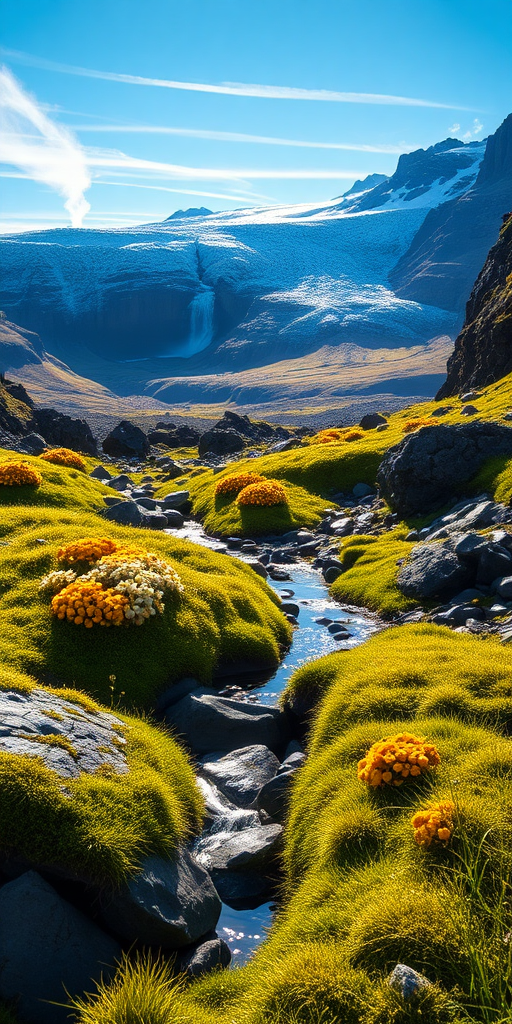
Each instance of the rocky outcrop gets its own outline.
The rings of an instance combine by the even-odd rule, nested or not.
[[[104,452],[114,458],[125,457],[129,457],[144,458],[149,454],[150,446],[147,438],[143,431],[135,424],[127,420],[123,420],[109,433],[102,443],[102,447]]]
[[[447,310],[462,313],[474,281],[499,230],[503,215],[512,208],[512,181],[510,170],[512,163],[512,113],[488,140],[484,156],[476,182],[471,189],[430,211],[414,237],[409,248],[389,274],[389,282],[399,297],[440,307]]]
[[[56,410],[44,408],[34,410],[34,419],[37,431],[42,435],[47,443],[52,446],[61,446],[92,455],[96,454],[97,446],[89,425],[85,419],[75,419]]]
[[[407,436],[404,440],[387,451],[379,467],[377,479],[382,495],[399,515],[421,514],[439,507],[457,493],[463,485],[473,478],[486,460],[498,455],[512,456],[512,429],[498,424],[479,421],[462,425],[438,425],[424,428]]]
[[[491,250],[473,288],[466,310],[465,323],[456,341],[454,353],[448,361],[447,378],[437,395],[438,400],[466,391],[485,386],[512,372],[512,214],[506,215],[498,240]]]
[[[21,384],[16,384],[2,376],[0,380],[0,437],[2,433],[20,438],[35,429],[33,413],[33,402]]]

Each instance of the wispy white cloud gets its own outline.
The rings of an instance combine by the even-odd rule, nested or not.
[[[425,99],[382,94],[355,92],[347,92],[319,89],[310,89],[262,84],[234,83],[228,82],[218,84],[175,81],[92,69],[51,61],[18,51],[2,48],[0,52],[13,61],[21,64],[55,72],[127,84],[224,95],[269,99],[319,101],[328,102],[421,107],[460,110],[469,109],[452,103],[442,103]]]
[[[478,137],[482,133],[484,126],[480,121],[479,118],[475,118],[472,125],[470,129],[465,132],[461,137],[465,140],[470,140]]]
[[[241,193],[222,193],[199,190],[194,190],[183,188],[173,188],[161,185],[151,185],[132,182],[108,181],[97,179],[94,184],[131,188],[136,188],[157,191],[182,195],[190,195],[200,197],[234,201],[238,203],[248,204],[252,204],[255,198],[270,200],[271,197],[252,193],[248,195]]]
[[[352,180],[365,176],[368,172],[364,170],[343,171],[339,170],[269,169],[245,169],[196,167],[149,160],[130,156],[120,151],[89,148],[86,152],[89,166],[99,168],[111,168],[121,171],[125,169],[157,174],[163,176],[182,180],[239,181],[247,182],[254,179],[287,180]]]
[[[104,124],[98,125],[86,124],[84,125],[69,125],[74,131],[83,132],[105,133],[150,134],[185,137],[206,140],[268,145],[303,148],[398,155],[415,149],[414,145],[356,144],[311,141],[262,136],[235,132],[178,127],[140,125]]]
[[[82,147],[67,129],[52,122],[37,101],[28,95],[7,68],[3,66],[0,70],[0,136],[2,140],[1,157],[2,163],[19,168],[26,177],[46,184],[65,198],[64,208],[69,212],[73,226],[79,226],[90,207],[83,194],[90,187],[91,181]],[[33,133],[27,137],[27,125]]]
[[[451,136],[452,135],[453,135],[461,131],[461,127],[460,123],[455,122],[448,130]]]

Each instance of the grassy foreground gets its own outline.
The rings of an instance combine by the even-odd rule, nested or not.
[[[512,867],[512,751],[508,734],[512,716],[512,658],[495,640],[483,641],[434,626],[419,625],[386,631],[350,652],[331,655],[301,669],[290,682],[291,691],[312,691],[320,704],[310,735],[309,756],[294,785],[285,852],[286,882],[283,909],[266,941],[246,968],[212,975],[185,988],[162,967],[143,961],[121,969],[114,984],[86,1002],[78,1016],[80,1024],[120,1024],[141,1019],[156,1024],[410,1024],[421,1020],[428,1024],[497,1024],[512,1019],[512,992],[510,874]],[[398,789],[370,789],[356,778],[358,762],[374,742],[406,730],[435,744],[441,759],[436,771]],[[431,801],[448,800],[454,803],[454,830],[451,842],[423,848],[415,843],[411,817]],[[385,981],[396,963],[403,962],[427,976],[432,984],[407,1005]]]

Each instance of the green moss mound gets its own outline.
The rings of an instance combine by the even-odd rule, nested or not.
[[[165,732],[140,719],[119,715],[116,710],[115,715],[123,724],[120,728],[127,742],[125,750],[129,770],[127,774],[99,771],[64,780],[38,757],[0,751],[0,850],[2,854],[20,856],[39,866],[54,867],[64,866],[79,877],[101,884],[119,882],[135,869],[143,856],[152,852],[170,858],[180,844],[201,825],[203,805],[192,768],[177,742]],[[94,715],[106,710],[84,695],[68,690],[51,690],[52,695],[72,701],[78,718],[83,710]],[[36,681],[20,674],[1,671],[2,688],[26,693],[36,686]]]
[[[405,597],[398,589],[396,582],[399,571],[399,561],[409,556],[412,545],[404,540],[410,528],[404,525],[380,536],[369,536],[359,535],[345,539],[342,543],[339,556],[344,570],[330,589],[333,596],[337,600],[365,607],[380,612],[385,616],[389,616],[412,609],[417,603]]]
[[[317,494],[310,493],[303,487],[284,481],[288,500],[286,504],[262,507],[256,506],[237,506],[236,496],[220,496],[215,494],[215,489],[220,480],[241,470],[263,472],[260,466],[263,459],[230,464],[229,468],[222,474],[216,474],[208,470],[188,480],[187,486],[190,490],[194,514],[201,518],[207,531],[224,536],[236,535],[251,536],[285,532],[301,527],[316,526],[320,521],[327,502]],[[156,494],[166,493],[164,486]],[[270,478],[270,473],[264,473]]]
[[[0,528],[0,604],[3,626],[0,637],[0,661],[53,684],[66,684],[86,690],[105,703],[110,702],[110,676],[115,676],[116,695],[125,707],[151,708],[160,689],[187,674],[207,683],[218,664],[241,661],[259,666],[276,667],[291,637],[291,628],[280,611],[277,595],[247,565],[193,544],[151,531],[121,528],[85,512],[34,506],[4,508]],[[169,596],[164,613],[141,626],[86,630],[56,619],[50,613],[48,596],[42,596],[38,589],[41,578],[57,566],[56,553],[60,545],[89,536],[106,536],[146,548],[169,560],[180,576],[185,589],[183,596]]]
[[[114,492],[98,481],[90,478],[87,474],[78,470],[55,465],[33,456],[23,455],[0,448],[0,462],[25,462],[37,469],[43,478],[42,484],[37,488],[27,485],[9,487],[0,485],[0,506],[41,506],[92,511],[104,508],[103,495],[112,495]],[[97,460],[83,456],[89,471],[97,464]]]
[[[351,651],[335,653],[301,668],[293,675],[283,700],[302,698],[309,704],[325,695],[314,724],[311,740],[314,751],[318,750],[345,729],[355,724],[381,718],[411,720],[418,716],[441,716],[508,729],[512,721],[512,658],[508,649],[495,638],[478,639],[431,624],[411,624],[382,632]]]

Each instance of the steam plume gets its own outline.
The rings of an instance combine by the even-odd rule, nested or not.
[[[91,207],[83,195],[91,184],[84,153],[80,145],[68,130],[52,122],[33,98],[27,94],[5,65],[0,70],[0,132],[2,143],[2,162],[19,168],[31,179],[45,183],[65,198],[64,208],[69,211],[72,227],[81,227],[83,218]]]

